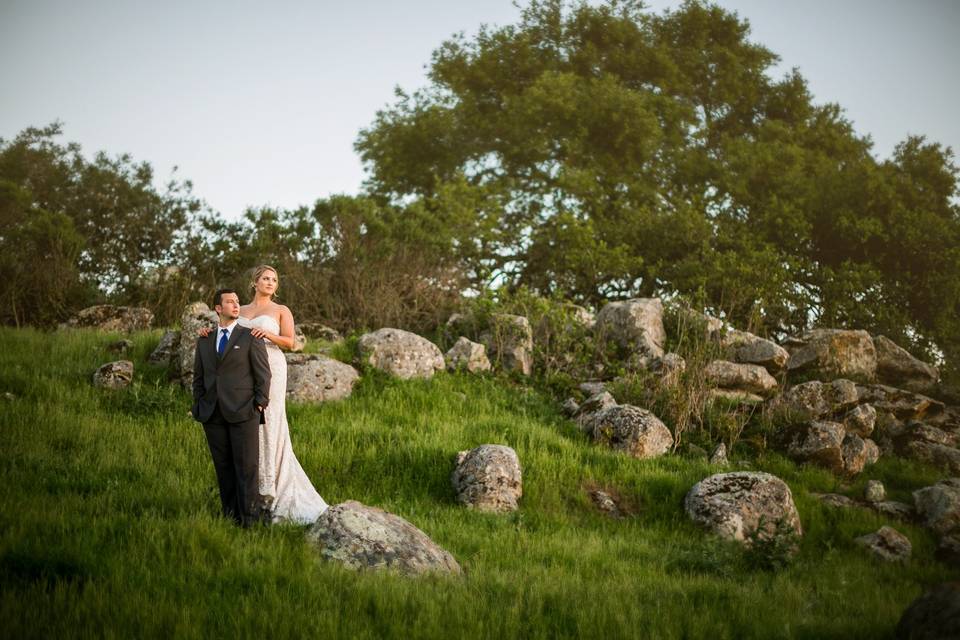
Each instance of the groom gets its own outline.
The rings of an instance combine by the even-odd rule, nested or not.
[[[215,468],[224,515],[242,526],[250,526],[259,516],[255,502],[258,493],[259,419],[268,402],[271,373],[263,340],[255,339],[248,328],[237,325],[240,305],[237,293],[229,288],[216,291],[214,302],[220,321],[217,330],[198,340],[195,354],[192,413],[195,419],[202,422]]]

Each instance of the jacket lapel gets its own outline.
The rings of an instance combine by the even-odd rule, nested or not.
[[[242,331],[245,328],[238,325],[231,331],[230,336],[224,350],[223,356],[219,358],[221,361],[227,358],[238,340]]]

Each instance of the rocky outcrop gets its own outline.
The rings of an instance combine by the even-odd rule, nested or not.
[[[526,317],[507,314],[495,314],[491,316],[489,328],[481,336],[481,341],[486,347],[492,359],[508,372],[517,372],[523,375],[531,375],[533,365],[533,337],[531,325]]]
[[[482,511],[505,512],[516,510],[522,493],[522,473],[520,463],[516,453],[512,448],[500,445],[486,444],[468,451],[462,451],[457,455],[456,466],[451,476],[451,480],[459,502],[470,508]]]
[[[730,329],[721,339],[721,344],[726,350],[728,358],[735,362],[762,366],[768,371],[775,374],[780,372],[785,368],[790,356],[786,349],[771,341],[747,332]]]
[[[875,426],[877,414],[876,410],[871,404],[863,404],[855,407],[848,412],[843,418],[843,422],[846,432],[858,435],[865,438],[870,436],[873,432]]]
[[[827,381],[839,378],[852,378],[864,381],[871,381],[875,379],[877,367],[877,355],[871,336],[863,330],[815,329],[805,334],[793,344],[797,345],[792,351],[786,367],[790,372],[803,371]]]
[[[922,393],[929,393],[935,390],[940,376],[937,368],[918,359],[889,339],[881,335],[873,338],[877,361],[877,376],[880,381],[893,386]]]
[[[960,476],[960,450],[956,449],[957,437],[953,434],[920,422],[911,422],[900,430],[893,440],[895,450],[899,455],[924,462],[944,469],[954,475]]]
[[[356,369],[349,365],[319,354],[286,354],[287,367],[287,380],[286,393],[288,399],[301,402],[321,402],[339,400],[350,396],[354,386],[360,377]]]
[[[855,406],[858,402],[859,398],[856,385],[851,380],[839,379],[828,383],[817,381],[811,381],[790,387],[778,400],[778,404],[796,413],[815,419],[825,418],[834,416]]]
[[[448,370],[454,371],[461,370],[473,373],[491,370],[491,366],[484,345],[470,341],[468,338],[461,336],[450,350],[445,354],[445,360]]]
[[[218,317],[215,311],[210,310],[204,302],[196,302],[186,306],[181,316],[180,323],[181,328],[176,360],[174,366],[182,386],[187,389],[191,389],[196,346],[199,336],[198,331],[205,326],[213,330],[217,329]]]
[[[836,473],[842,473],[845,467],[844,463],[843,446],[845,433],[842,424],[826,421],[810,421],[790,428],[784,436],[787,443],[786,452],[789,457],[798,462],[805,463],[812,463],[830,470]]]
[[[107,332],[128,332],[148,330],[153,322],[153,313],[148,309],[140,307],[133,307],[106,305],[98,305],[83,309],[67,321],[64,326],[68,328],[93,328]]]
[[[383,328],[374,332],[365,334],[359,340],[360,361],[375,368],[402,379],[421,378],[431,378],[435,372],[443,370],[445,366],[443,356],[439,348],[427,339],[413,333],[393,328]]]
[[[654,358],[663,356],[666,334],[663,322],[663,305],[659,298],[639,298],[624,301],[610,302],[601,309],[596,318],[595,332],[615,342],[620,346],[637,354]]]
[[[93,375],[93,385],[98,388],[115,389],[125,388],[131,384],[134,372],[134,366],[131,361],[123,360],[103,364]]]
[[[903,614],[896,628],[896,639],[901,640],[955,640],[960,637],[960,582],[951,582],[934,587],[913,601]]]
[[[782,480],[768,473],[756,472],[732,472],[713,475],[696,484],[687,494],[684,503],[685,511],[692,520],[725,538],[735,540],[749,546],[756,540],[768,541],[783,536],[802,536],[802,526],[789,488]]]
[[[453,556],[433,542],[426,534],[402,518],[374,507],[369,507],[353,500],[330,507],[308,530],[306,536],[308,541],[316,547],[323,558],[336,561],[354,569],[391,569],[405,574],[416,575],[432,572],[460,574],[461,568]]]
[[[883,526],[876,532],[856,538],[855,542],[859,545],[864,547],[877,558],[889,562],[906,562],[910,558],[912,551],[912,546],[908,538],[891,527]]]
[[[662,455],[670,451],[673,445],[673,438],[668,428],[650,411],[630,405],[614,405],[594,414],[588,422],[594,441],[637,458],[650,458]]]
[[[913,498],[916,512],[922,524],[940,535],[945,535],[960,529],[960,478],[951,478],[913,492]]]
[[[707,365],[704,370],[704,375],[709,382],[718,387],[725,389],[741,391],[761,395],[768,395],[774,392],[778,386],[776,381],[763,366],[751,364],[739,364],[726,361],[716,360]]]

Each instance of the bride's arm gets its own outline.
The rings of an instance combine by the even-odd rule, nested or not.
[[[266,338],[275,344],[279,347],[287,350],[292,349],[295,343],[294,332],[294,322],[292,314],[286,306],[280,306],[280,334],[274,334],[258,328],[251,331],[256,338]]]

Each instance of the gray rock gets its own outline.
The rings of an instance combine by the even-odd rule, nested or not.
[[[720,388],[731,389],[762,395],[767,395],[773,392],[778,386],[777,382],[763,366],[749,364],[740,364],[719,360],[715,360],[707,365],[703,373],[709,382]]]
[[[322,402],[342,399],[350,396],[354,386],[360,377],[356,369],[349,365],[319,354],[285,354],[287,365],[287,374],[286,395],[290,400],[302,402]]]
[[[796,461],[816,464],[837,473],[842,473],[844,469],[844,460],[842,448],[845,434],[842,425],[834,422],[812,421],[800,425],[796,425],[788,431],[787,455]]]
[[[342,339],[341,335],[334,329],[321,323],[313,322],[304,322],[295,326],[306,338],[323,341],[335,342]]]
[[[590,397],[607,390],[605,383],[598,381],[587,381],[579,384],[578,387],[580,391],[584,393],[586,397]]]
[[[891,527],[883,526],[876,532],[856,538],[855,542],[864,547],[877,557],[888,562],[906,562],[910,558],[912,551],[912,546],[908,538]]]
[[[870,436],[874,430],[877,416],[877,411],[871,404],[863,404],[855,407],[848,412],[843,420],[844,425],[847,433],[852,433],[865,438]]]
[[[590,397],[581,404],[572,416],[582,431],[592,434],[592,423],[594,418],[599,414],[606,409],[618,405],[610,392],[602,391]]]
[[[954,568],[960,568],[960,534],[951,534],[942,537],[939,541],[935,556],[938,560]]]
[[[828,383],[817,381],[811,381],[790,387],[780,399],[780,403],[793,411],[815,419],[830,417],[840,412],[853,407],[857,404],[859,398],[856,385],[851,380],[839,379]]]
[[[686,495],[684,503],[685,511],[693,521],[726,538],[750,545],[753,539],[770,540],[787,532],[793,536],[802,536],[802,526],[789,488],[782,480],[768,473],[756,472],[733,472],[713,475],[696,484]]]
[[[619,345],[636,353],[655,358],[663,356],[666,334],[663,322],[663,305],[659,298],[637,298],[624,301],[610,302],[601,309],[596,318],[595,332],[614,341]]]
[[[117,389],[125,388],[131,384],[134,372],[134,364],[130,361],[123,360],[103,364],[93,375],[93,385],[98,388]]]
[[[316,547],[323,558],[339,562],[353,569],[391,569],[405,574],[416,575],[432,572],[460,574],[461,568],[455,559],[446,551],[437,545],[423,532],[402,518],[374,507],[369,507],[353,500],[330,507],[308,530],[306,536],[307,540]]]
[[[867,502],[876,503],[884,501],[886,497],[886,493],[884,485],[879,480],[868,480],[864,490],[864,497]]]
[[[955,640],[960,637],[960,582],[951,582],[934,587],[916,599],[904,612],[896,628],[896,639],[901,640]]]
[[[709,459],[710,464],[723,466],[727,466],[729,463],[727,456],[727,451],[725,443],[720,443],[714,450]]]
[[[591,499],[600,511],[612,518],[621,520],[624,516],[613,497],[608,493],[601,490],[593,490],[588,492]]]
[[[883,335],[872,338],[877,357],[877,376],[883,382],[898,387],[922,393],[930,393],[936,389],[940,377],[938,369],[918,359]]]
[[[673,445],[673,438],[668,428],[650,411],[630,405],[616,405],[603,410],[593,416],[590,422],[594,441],[605,445],[613,449],[641,459],[657,457],[670,451]]]
[[[869,465],[875,464],[879,459],[881,455],[881,451],[877,444],[872,439],[864,438],[863,441],[866,448],[866,464]]]
[[[451,480],[459,502],[473,509],[492,512],[505,512],[517,510],[522,493],[522,475],[520,463],[516,453],[512,448],[501,445],[485,444],[468,451],[461,451],[457,456],[456,466],[451,476]]]
[[[134,344],[131,340],[124,339],[119,341],[112,343],[107,346],[107,351],[121,355],[126,353],[129,350],[133,348]]]
[[[445,365],[443,355],[438,347],[428,340],[414,333],[392,328],[382,328],[374,332],[365,334],[360,339],[358,344],[361,362],[367,363],[375,368],[402,379],[421,378],[431,378],[435,372],[443,370]]]
[[[821,503],[834,508],[852,508],[861,506],[857,502],[846,496],[840,494],[830,493],[818,493],[810,492],[812,496],[818,499]]]
[[[579,410],[579,405],[573,397],[566,399],[563,403],[561,408],[564,414],[570,417],[574,416]]]
[[[945,413],[946,408],[943,403],[918,393],[883,385],[863,385],[856,388],[861,403],[868,402],[874,406],[878,413],[878,420],[881,413],[889,413],[900,422],[919,421],[927,422],[940,416]]]
[[[180,332],[168,329],[161,338],[157,346],[147,359],[149,363],[155,365],[169,365],[173,360],[175,355],[178,351],[178,347],[180,338]]]
[[[82,310],[68,320],[63,326],[67,328],[93,328],[106,332],[126,332],[141,331],[149,329],[153,321],[153,313],[148,309],[140,307],[133,307],[106,305],[96,305]]]
[[[491,365],[486,353],[486,348],[481,344],[470,341],[468,338],[461,336],[450,350],[445,354],[445,359],[448,370],[454,371],[463,370],[473,373],[491,370]]]
[[[918,516],[922,524],[938,534],[943,535],[953,532],[960,526],[960,478],[950,478],[913,492],[914,505]]]
[[[851,476],[859,474],[865,467],[868,463],[870,455],[866,442],[856,434],[847,434],[844,438],[841,449],[843,458],[843,470],[846,475]]]
[[[870,382],[876,377],[877,357],[871,336],[865,331],[857,330],[815,329],[803,335],[800,339],[804,345],[792,352],[787,364],[788,371],[809,371],[823,380],[831,380],[839,378],[854,378]]]
[[[492,314],[489,329],[482,334],[481,341],[487,348],[491,357],[505,370],[511,372],[518,372],[524,375],[530,375],[533,367],[533,336],[531,326],[527,318],[521,316],[506,314]]]
[[[661,357],[651,359],[649,365],[649,370],[659,377],[659,384],[663,387],[672,387],[678,385],[682,375],[686,368],[686,362],[680,355],[673,353],[668,353]]]
[[[718,401],[742,405],[750,405],[762,403],[765,400],[760,396],[749,392],[730,389],[708,389],[706,399],[707,404]]]
[[[758,365],[763,367],[772,373],[778,373],[784,369],[789,358],[787,350],[773,342],[744,331],[730,330],[721,340],[721,345],[726,348],[728,358],[734,362]]]
[[[203,302],[195,302],[186,306],[181,316],[180,324],[181,328],[179,341],[177,349],[177,358],[174,364],[182,386],[187,389],[191,389],[196,345],[199,338],[199,329],[206,327],[215,330],[219,321],[217,314],[213,311]]]
[[[303,331],[301,326],[295,324],[294,329],[294,343],[289,352],[299,353],[303,351],[307,343],[307,337]]]
[[[869,506],[874,510],[883,515],[905,521],[910,521],[914,520],[916,513],[914,509],[908,504],[896,501],[885,500],[877,503],[869,503]]]
[[[903,456],[922,461],[945,470],[951,474],[960,476],[960,450],[952,446],[921,441],[914,441],[906,445],[901,451]]]

